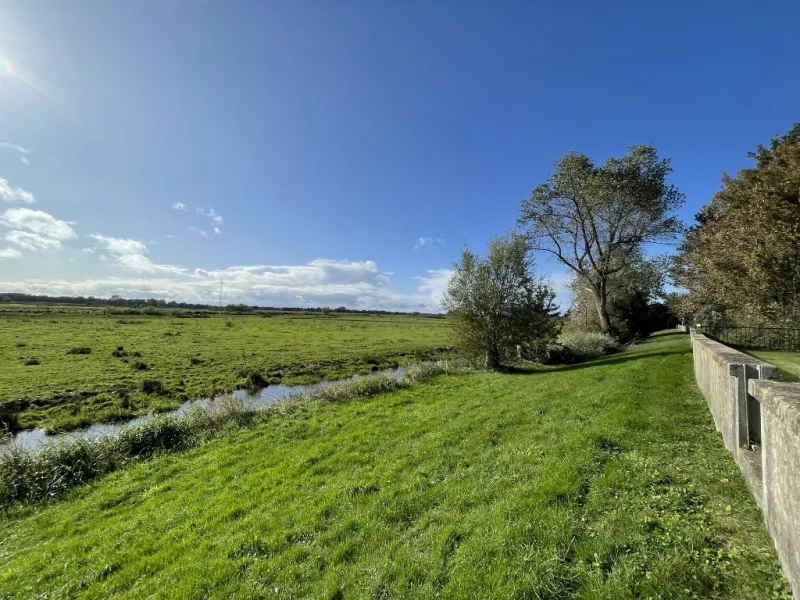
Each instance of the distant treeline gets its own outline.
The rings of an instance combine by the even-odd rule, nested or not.
[[[53,296],[18,293],[0,293],[0,303],[35,304],[52,304],[97,307],[119,307],[136,309],[149,308],[203,310],[220,310],[219,306],[213,305],[171,301],[153,298],[146,299],[136,298],[128,299],[115,296],[109,298],[58,296]],[[433,313],[349,309],[343,306],[338,308],[320,307],[315,308],[305,307],[286,307],[250,306],[243,304],[229,304],[221,309],[227,312],[235,312],[244,313],[268,311],[273,312],[302,313],[341,313],[403,315],[410,314],[435,317],[445,316]]]

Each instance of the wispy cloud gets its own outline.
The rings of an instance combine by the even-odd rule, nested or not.
[[[35,202],[35,198],[33,194],[21,188],[12,188],[7,179],[0,178],[0,198],[7,202],[23,202],[21,203],[31,204]]]
[[[210,222],[210,226],[213,230],[215,234],[220,234],[222,233],[219,226],[223,223],[223,217],[216,212],[214,208],[210,208],[208,211],[202,210],[204,209],[198,207],[196,210],[198,215],[209,218]]]
[[[187,207],[184,203],[178,202],[175,203],[171,205],[171,209],[172,208],[176,210],[183,211],[185,212],[188,211]]]
[[[191,231],[207,238],[208,234],[206,231],[193,226],[189,228],[189,231]]]
[[[8,247],[9,248],[4,248],[0,249],[0,259],[9,259],[18,258],[22,256],[22,252],[16,249]]]
[[[167,234],[163,236],[167,239],[172,239],[177,238],[177,235],[173,234]]]
[[[437,244],[441,246],[445,246],[447,244],[443,238],[435,238],[425,236],[417,238],[413,249],[419,249],[426,246],[431,246]]]
[[[26,165],[26,166],[30,164],[30,161],[26,155],[31,154],[31,150],[11,143],[4,142],[0,142],[0,148],[4,148],[14,150],[19,154],[21,162]]]

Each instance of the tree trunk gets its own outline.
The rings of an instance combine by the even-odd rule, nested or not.
[[[492,370],[496,369],[499,365],[499,355],[498,351],[496,347],[490,347],[487,351],[485,357],[485,369]]]
[[[597,289],[594,290],[595,296],[595,302],[600,322],[602,333],[610,333],[611,327],[611,322],[607,304],[607,292],[605,282],[601,282]]]

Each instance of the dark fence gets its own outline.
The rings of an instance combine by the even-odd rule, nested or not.
[[[755,349],[790,351],[800,351],[800,328],[780,328],[746,327],[727,326],[725,327],[712,327],[702,332],[710,337],[728,346]]]

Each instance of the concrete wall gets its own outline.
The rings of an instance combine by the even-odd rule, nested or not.
[[[707,401],[717,428],[742,471],[756,501],[761,508],[785,573],[791,582],[794,597],[800,599],[800,384],[776,383],[777,370],[774,366],[737,351],[692,331],[691,336],[696,380]]]

